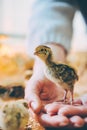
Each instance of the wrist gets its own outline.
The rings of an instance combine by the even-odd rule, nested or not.
[[[35,60],[33,70],[33,76],[34,76],[39,79],[43,78],[44,74],[44,68],[43,70],[44,66],[43,68],[44,65],[42,61],[37,57],[35,57]]]

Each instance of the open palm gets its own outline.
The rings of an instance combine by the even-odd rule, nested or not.
[[[38,77],[35,76],[32,76],[31,78],[27,83],[25,91],[25,98],[26,98],[28,102],[30,107],[33,107],[31,108],[35,111],[33,112],[39,112],[42,106],[47,104],[50,103],[55,102],[53,101],[58,101],[61,96],[63,96],[63,90],[50,81],[44,76],[41,78],[40,76],[40,80]]]

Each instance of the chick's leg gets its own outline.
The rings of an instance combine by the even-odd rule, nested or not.
[[[66,89],[64,92],[64,95],[62,99],[60,100],[57,101],[59,102],[63,102],[64,104],[67,103],[67,95],[68,91]]]
[[[70,104],[73,105],[74,98],[73,95],[73,90],[70,90],[71,95]]]
[[[67,94],[68,92],[65,88],[65,93],[63,99],[64,103],[68,102],[67,101]]]

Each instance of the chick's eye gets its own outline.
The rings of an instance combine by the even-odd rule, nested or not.
[[[41,49],[41,51],[44,51],[44,49]]]

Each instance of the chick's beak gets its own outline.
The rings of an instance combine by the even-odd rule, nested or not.
[[[34,55],[37,55],[39,53],[36,51],[35,50]]]

